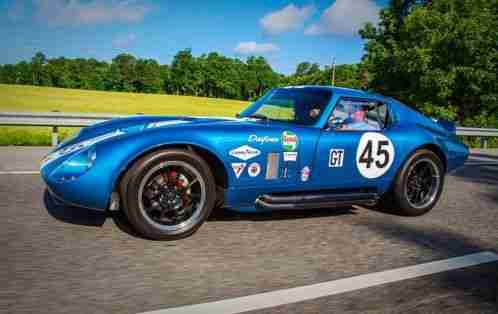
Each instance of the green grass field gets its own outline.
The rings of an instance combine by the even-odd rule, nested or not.
[[[0,84],[0,112],[10,111],[23,112],[48,112],[56,110],[61,112],[134,114],[138,113],[168,115],[194,115],[198,116],[207,115],[232,117],[249,104],[243,101],[209,98],[185,96],[110,92],[92,91],[68,89]],[[0,145],[50,145],[50,128],[20,127],[0,127]],[[77,131],[75,128],[69,129],[62,128],[60,132],[63,138]]]

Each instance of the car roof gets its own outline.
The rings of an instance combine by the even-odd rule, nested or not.
[[[356,97],[371,98],[385,102],[389,101],[389,98],[383,96],[378,94],[366,92],[366,91],[348,88],[330,86],[316,85],[301,85],[299,86],[288,86],[282,88],[293,89],[297,89],[301,88],[310,89],[316,89],[329,90],[333,92],[333,94],[341,96],[350,97]]]

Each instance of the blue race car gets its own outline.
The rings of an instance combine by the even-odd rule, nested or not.
[[[441,195],[445,174],[462,165],[468,157],[468,148],[457,140],[454,125],[445,121],[435,121],[390,98],[355,90],[329,87],[304,86],[273,89],[234,118],[139,116],[108,121],[83,129],[77,136],[61,144],[42,161],[41,174],[52,195],[69,204],[100,210],[123,210],[133,227],[143,236],[153,239],[170,240],[185,237],[195,232],[208,217],[214,207],[222,206],[243,212],[324,208],[381,203],[404,215],[414,216],[424,214],[434,207]]]

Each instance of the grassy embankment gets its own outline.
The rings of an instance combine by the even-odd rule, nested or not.
[[[19,112],[50,112],[55,110],[61,112],[134,114],[138,113],[168,115],[194,115],[198,116],[207,115],[232,117],[246,106],[247,102],[232,100],[196,97],[168,95],[144,94],[92,91],[42,87],[11,85],[0,84],[0,112],[14,111]],[[0,146],[11,145],[50,145],[50,128],[30,127],[0,127]],[[76,132],[77,128],[61,128],[60,132],[62,139]]]

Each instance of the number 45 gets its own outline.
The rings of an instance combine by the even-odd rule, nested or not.
[[[378,141],[377,143],[376,156],[373,156],[373,141],[369,140],[366,145],[365,148],[361,154],[358,162],[366,164],[367,169],[371,168],[372,164],[374,161],[377,168],[382,168],[386,167],[389,163],[390,160],[389,151],[383,147],[389,147],[389,142],[384,140]]]

